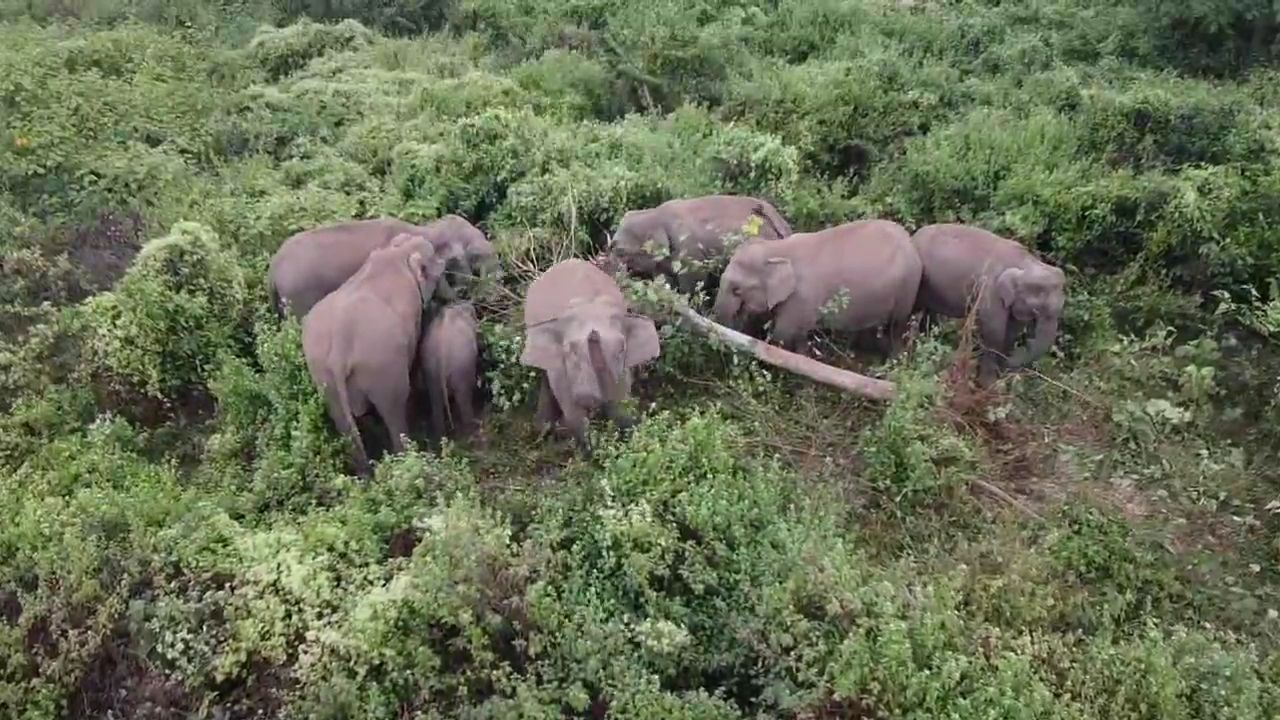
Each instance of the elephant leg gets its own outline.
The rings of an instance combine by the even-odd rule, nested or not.
[[[1001,357],[1001,368],[1007,370],[1010,366],[1010,362],[1015,350],[1019,336],[1024,328],[1023,324],[1011,320],[1006,326],[1003,349],[1003,357]]]
[[[778,307],[774,316],[772,334],[776,342],[784,348],[797,353],[812,357],[814,353],[809,338],[810,330],[817,326],[818,316],[816,308],[811,311],[794,302],[785,302]]]
[[[553,430],[555,423],[562,418],[563,414],[560,406],[554,395],[548,377],[544,374],[541,379],[537,409],[535,418],[539,427],[539,438],[544,437]]]
[[[339,433],[349,438],[352,444],[352,458],[357,474],[363,477],[371,476],[371,467],[369,458],[358,426],[342,406],[335,390],[327,389],[325,395],[330,416]]]
[[[891,360],[899,356],[906,344],[907,336],[910,328],[911,316],[891,319],[886,329],[885,340],[885,355],[887,360]]]
[[[607,418],[611,420],[619,430],[625,433],[635,427],[637,420],[623,410],[620,403],[614,400],[608,400],[603,405],[603,411]]]
[[[451,393],[456,402],[458,413],[458,427],[463,434],[471,434],[475,428],[474,389],[475,384],[473,379],[465,377],[457,377],[451,385]]]
[[[984,387],[991,385],[997,378],[1003,365],[1003,359],[1009,349],[1005,344],[1007,337],[1008,324],[1007,317],[1001,316],[981,319],[979,330],[982,343],[981,358],[979,364],[979,384]]]
[[[572,434],[579,451],[587,458],[592,458],[593,452],[589,438],[589,419],[586,413],[579,408],[572,406],[562,406],[562,421]]]
[[[446,416],[448,397],[443,388],[439,386],[438,378],[431,377],[428,381],[427,393],[430,409],[432,432],[437,438],[444,438],[447,432]]]
[[[410,384],[406,370],[402,377],[382,384],[369,394],[370,399],[386,427],[389,436],[391,449],[395,453],[402,453],[405,449],[404,439],[408,436],[407,413],[407,401]]]

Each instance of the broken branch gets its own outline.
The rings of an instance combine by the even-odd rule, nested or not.
[[[694,312],[691,308],[682,305],[677,307],[679,314],[701,333],[720,340],[737,349],[748,353],[763,362],[827,385],[873,400],[890,401],[895,397],[896,388],[893,382],[873,378],[831,366],[804,356],[767,343],[719,324]]]

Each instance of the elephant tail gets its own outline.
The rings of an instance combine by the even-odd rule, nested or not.
[[[351,408],[347,384],[347,380],[345,376],[338,379],[334,388],[337,398],[340,412],[344,423],[355,446],[356,452],[362,463],[367,461],[368,456]]]
[[[448,428],[454,428],[454,423],[450,400],[450,395],[448,383],[449,377],[445,372],[439,372],[439,401],[443,407],[445,420]],[[441,428],[442,432],[445,428]]]
[[[759,202],[756,206],[756,211],[770,226],[778,238],[785,238],[792,234],[792,229],[789,224],[776,210],[773,206],[765,202]]]

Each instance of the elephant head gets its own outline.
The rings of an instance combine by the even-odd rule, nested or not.
[[[999,311],[1004,312],[1020,323],[1034,323],[1034,334],[1028,346],[1015,352],[1008,362],[1008,367],[1017,368],[1033,362],[1048,351],[1056,337],[1059,321],[1065,301],[1065,275],[1059,268],[1043,263],[1037,263],[1018,267],[1011,267],[1001,272],[995,279],[996,298],[999,305]]]
[[[551,373],[563,372],[566,378],[572,401],[581,408],[589,410],[597,408],[606,400],[617,398],[619,389],[626,387],[629,369],[657,357],[659,353],[659,340],[654,322],[646,317],[629,314],[614,304],[596,300],[576,303],[558,317],[529,327],[521,362]]]
[[[437,252],[434,245],[424,237],[407,233],[395,236],[384,250],[379,250],[374,252],[391,252],[403,258],[415,281],[421,302],[424,309],[434,297],[446,303],[453,301],[457,296],[445,275],[447,267],[446,259]]]
[[[768,253],[769,243],[753,240],[739,247],[721,277],[713,312],[718,322],[739,329],[745,319],[763,315],[771,311],[795,292],[797,282],[791,260],[783,256],[770,257]]]
[[[642,277],[653,277],[663,272],[674,249],[660,214],[653,209],[627,211],[623,216],[610,244],[610,254],[622,263],[630,273]]]
[[[443,258],[446,264],[446,275],[453,284],[466,287],[485,276],[496,273],[500,266],[494,247],[481,230],[460,216],[451,214],[438,219],[420,228],[423,234],[427,236],[435,247],[437,254]]]

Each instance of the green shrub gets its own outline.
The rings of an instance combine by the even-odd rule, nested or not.
[[[944,500],[966,486],[976,473],[976,454],[969,440],[949,425],[945,412],[941,381],[934,376],[934,368],[942,352],[941,345],[930,343],[917,350],[922,356],[893,374],[898,395],[878,420],[861,433],[858,441],[860,452],[866,463],[865,476],[889,506],[907,506]]]
[[[1079,115],[1086,150],[1107,159],[1112,165],[1142,168],[1166,166],[1175,168],[1189,164],[1225,164],[1248,161],[1270,151],[1271,140],[1265,133],[1258,108],[1228,87],[1207,87],[1198,83],[1159,76],[1140,75],[1124,91],[1108,87],[1091,88],[1082,93]]]
[[[497,322],[485,321],[479,327],[485,359],[484,381],[489,388],[492,403],[499,411],[510,412],[529,407],[533,400],[542,372],[519,362],[523,348],[523,329]]]
[[[604,64],[581,53],[559,49],[550,49],[537,59],[521,64],[512,70],[512,78],[552,114],[571,120],[599,119],[610,120],[622,114],[625,110],[617,100],[616,87],[618,80]]]
[[[363,47],[371,42],[374,34],[355,20],[347,19],[332,25],[303,19],[282,28],[266,27],[260,28],[247,47],[248,53],[272,80],[276,80],[301,70],[313,60],[331,52]]]
[[[948,116],[957,79],[954,72],[944,67],[918,67],[902,56],[888,52],[852,61],[811,61],[796,66],[776,62],[753,67],[750,78],[734,84],[724,110],[731,117],[745,120],[779,135],[784,141],[799,148],[807,167],[827,177],[866,177],[877,162],[895,156],[902,141],[929,131]]]
[[[301,16],[321,21],[343,18],[357,20],[365,25],[390,34],[416,34],[426,30],[440,27],[450,15],[454,6],[453,0],[377,0],[373,2],[362,0],[276,0],[275,4],[287,19]]]
[[[235,351],[242,332],[241,320],[246,304],[245,282],[234,255],[222,246],[217,236],[201,224],[183,222],[175,225],[167,236],[148,242],[115,289],[87,300],[83,306],[88,361],[114,383],[123,383],[155,396],[170,396],[183,387],[207,383],[222,352]]]
[[[252,364],[228,352],[219,356],[221,363],[208,383],[221,411],[218,429],[206,444],[208,481],[224,487],[240,487],[243,506],[248,513],[303,508],[336,492],[347,454],[347,443],[334,432],[322,394],[316,389],[302,353],[300,324],[290,317],[278,330],[271,321],[259,319],[256,328],[256,363]]]

